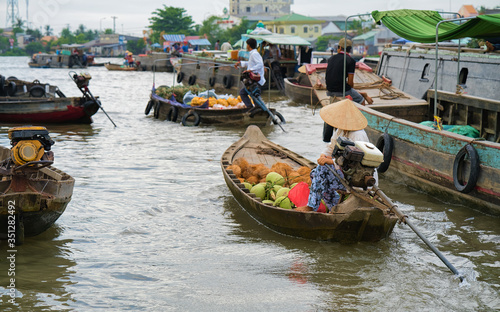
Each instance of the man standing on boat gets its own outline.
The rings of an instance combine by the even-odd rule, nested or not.
[[[352,49],[352,41],[347,39],[341,38],[337,48],[337,54],[333,55],[328,61],[325,80],[327,87],[327,96],[341,98],[343,97],[343,91],[344,81],[346,81],[345,86],[345,96],[350,96],[354,102],[365,105],[365,99],[368,104],[373,104],[372,99],[365,93],[359,92],[354,89],[354,77],[356,62],[349,54]],[[344,77],[344,55],[345,53],[346,65],[346,74]],[[346,46],[347,53],[344,52],[344,46]]]
[[[257,41],[253,38],[249,38],[246,42],[247,46],[246,48],[249,53],[249,57],[248,61],[238,61],[235,65],[236,69],[239,66],[248,68],[247,70],[259,75],[260,75],[260,80],[258,81],[258,85],[259,91],[266,81],[264,77],[264,66],[262,57],[256,49],[257,45]],[[249,97],[245,86],[238,92],[242,100],[247,107],[254,107]]]

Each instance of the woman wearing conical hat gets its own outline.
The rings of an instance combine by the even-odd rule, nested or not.
[[[329,105],[324,107],[320,110],[320,116],[329,125],[336,129],[327,147],[317,161],[318,165],[311,173],[311,184],[308,205],[296,208],[297,211],[318,211],[322,198],[329,210],[337,204],[340,198],[337,190],[345,190],[343,185],[327,167],[334,169],[342,178],[344,176],[340,168],[335,162],[332,156],[334,147],[338,137],[345,137],[353,141],[360,141],[369,142],[368,136],[363,129],[367,126],[367,120],[351,100],[347,99]]]

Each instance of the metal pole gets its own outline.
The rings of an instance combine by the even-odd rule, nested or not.
[[[346,69],[346,48],[347,42],[346,44],[347,36],[347,20],[352,17],[371,16],[371,13],[364,13],[366,14],[361,14],[353,15],[346,17],[345,23],[345,27],[344,46],[344,55],[343,78],[343,97],[345,97],[345,87]]]
[[[435,67],[434,92],[434,116],[437,116],[437,108],[438,86],[438,39],[439,35],[438,30],[441,23],[459,21],[474,19],[476,17],[468,17],[464,18],[460,18],[445,20],[438,22],[436,26],[436,31],[435,52]],[[460,48],[458,52],[458,58],[460,55]]]

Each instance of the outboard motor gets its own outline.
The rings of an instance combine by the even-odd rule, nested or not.
[[[351,186],[360,187],[366,190],[367,188],[375,185],[376,181],[373,175],[375,170],[383,161],[383,154],[376,146],[368,142],[358,141],[354,142],[344,137],[338,137],[332,156],[335,158],[337,164],[342,168],[345,178]]]
[[[50,138],[49,133],[45,127],[37,126],[24,126],[22,127],[16,127],[8,130],[8,136],[11,141],[12,148],[11,149],[11,158],[15,165],[23,165],[29,162],[42,160],[42,158],[48,159],[53,158],[52,152],[49,153],[51,147],[55,142]]]
[[[252,71],[246,70],[241,73],[240,79],[249,92],[251,94],[257,97],[260,96],[260,88],[257,88],[258,84],[261,78],[262,77],[258,74],[253,73]]]

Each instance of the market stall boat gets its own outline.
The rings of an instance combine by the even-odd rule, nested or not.
[[[71,199],[75,180],[69,175],[62,171],[51,166],[54,158],[50,149],[53,143],[45,127],[28,127],[11,128],[9,132],[12,148],[0,147],[0,239],[7,240],[10,250],[15,245],[22,244],[25,236],[35,236],[42,233],[52,226],[65,210]]]
[[[248,51],[237,51],[235,50],[230,53],[219,51],[200,51],[193,54],[184,54],[176,66],[177,78],[177,82],[186,85],[192,85],[197,84],[208,89],[213,89],[219,93],[226,93],[237,94],[241,87],[239,83],[242,69],[234,66],[239,59],[244,59],[248,57]],[[246,34],[241,36],[244,42],[249,38],[254,38],[258,44],[258,51],[263,55],[265,54],[264,43],[269,44],[273,44],[279,47],[282,55],[279,62],[268,64],[265,58],[267,85],[262,89],[266,89],[270,86],[283,92],[284,95],[284,77],[293,77],[296,72],[297,58],[296,51],[298,47],[311,45],[308,41],[297,36],[284,35],[278,34],[262,34],[258,35]]]
[[[270,204],[263,203],[262,199],[251,193],[228,167],[239,158],[244,157],[249,163],[258,164],[263,164],[269,168],[277,162],[285,163],[296,169],[303,166],[313,169],[316,164],[289,150],[268,140],[257,126],[249,126],[241,139],[231,145],[223,154],[221,160],[221,165],[225,181],[232,194],[244,209],[259,222],[279,233],[309,239],[335,241],[345,243],[351,243],[361,241],[378,241],[389,236],[398,220],[397,216],[391,212],[390,206],[385,206],[379,202],[375,205],[368,190],[356,189],[341,203],[336,206],[335,210],[329,213],[315,212],[304,212],[276,207]]]

